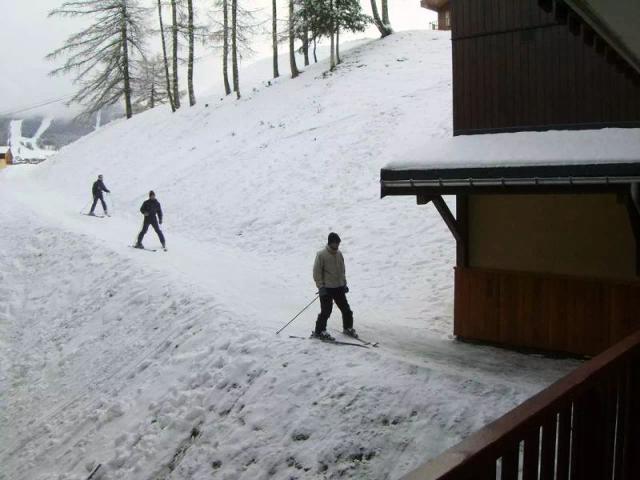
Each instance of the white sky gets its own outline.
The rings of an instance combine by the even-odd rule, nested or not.
[[[84,25],[82,20],[57,17],[48,18],[47,13],[61,4],[63,0],[0,0],[0,10],[2,14],[2,27],[0,31],[0,63],[2,70],[0,77],[0,114],[11,112],[40,103],[70,95],[74,92],[72,77],[50,77],[47,73],[57,65],[44,59],[47,53],[62,45],[65,39]],[[435,20],[435,15],[420,7],[420,0],[390,0],[390,15],[393,27],[397,30],[426,29],[430,21]],[[196,88],[200,90],[207,88],[206,79],[197,74],[206,71],[218,71],[218,56],[198,44],[195,57],[203,57],[196,69]],[[249,63],[269,54],[270,39],[266,36],[256,39],[254,47],[258,53]],[[246,8],[264,9],[264,15],[269,15],[271,0],[240,0]],[[30,110],[29,114],[45,111],[50,114],[62,115],[66,109],[62,102],[39,110]],[[214,0],[194,0],[197,9],[202,12],[208,8],[213,10]],[[377,30],[372,26],[364,35],[359,33],[358,37],[377,37]],[[366,11],[370,14],[370,0],[361,0]],[[286,1],[278,0],[284,10],[281,17],[286,17]],[[150,0],[142,0],[150,5],[156,3]],[[153,28],[157,17],[152,16]]]

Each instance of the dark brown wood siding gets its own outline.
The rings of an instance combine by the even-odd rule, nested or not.
[[[438,11],[438,30],[451,30],[451,8],[448,4],[447,6]]]
[[[566,22],[553,11],[548,12],[540,6],[537,0],[453,0],[452,15],[454,115],[454,135],[462,134],[525,130],[544,130],[554,128],[590,128],[606,126],[640,126],[640,75],[621,59],[574,16],[570,14]]]
[[[529,348],[582,355],[596,355],[640,328],[640,282],[619,282],[568,276],[457,267],[456,272],[454,333],[462,338],[516,347]]]

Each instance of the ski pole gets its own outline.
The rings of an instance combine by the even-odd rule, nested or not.
[[[80,213],[82,214],[86,208],[92,203],[91,199],[83,208],[84,209],[81,209]]]
[[[285,325],[279,330],[276,332],[276,336],[277,335],[287,327],[297,318],[306,310],[319,298],[319,294],[317,294],[311,302],[307,305],[296,315]]]

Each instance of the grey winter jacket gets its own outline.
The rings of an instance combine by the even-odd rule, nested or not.
[[[323,250],[319,251],[316,256],[313,269],[313,278],[318,288],[337,288],[346,286],[345,262],[341,251],[332,251],[328,245]]]

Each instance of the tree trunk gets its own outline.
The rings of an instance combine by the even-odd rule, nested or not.
[[[132,107],[131,96],[132,98],[130,75],[129,71],[128,44],[127,19],[127,9],[126,4],[123,3],[122,8],[121,31],[122,53],[123,53],[122,62],[124,86],[125,105],[126,117],[129,120],[132,116]]]
[[[337,64],[341,64],[342,63],[340,55],[340,30],[339,25],[336,29],[336,58]]]
[[[190,106],[195,106],[196,101],[193,83],[194,57],[194,23],[193,0],[187,0],[188,12],[188,40],[189,44],[188,63],[188,89]]]
[[[330,4],[330,9],[332,13],[331,27],[330,38],[330,71],[332,71],[336,68],[335,43],[335,27],[333,17],[333,7],[334,5],[333,0],[331,0],[329,6]]]
[[[332,71],[336,68],[335,43],[335,33],[333,32],[331,33],[330,44],[330,70]]]
[[[371,0],[371,4],[374,23],[378,29],[380,33],[382,38],[383,38],[393,33],[389,26],[385,24],[383,20],[380,17],[379,12],[377,6],[377,0]],[[386,5],[386,1],[382,0],[385,2],[383,5]]]
[[[155,106],[155,84],[152,84],[151,88],[150,97],[150,107],[152,110]]]
[[[232,59],[233,81],[233,87],[238,99],[242,97],[241,96],[239,82],[238,56],[237,41],[237,4],[238,0],[232,0]]]
[[[313,38],[313,51],[314,63],[318,63],[317,52],[317,40],[315,36]]]
[[[390,31],[391,27],[389,16],[388,4],[388,0],[381,0],[382,8],[382,20],[383,22]]]
[[[294,7],[293,0],[289,0],[289,51],[291,74],[292,78],[296,78],[300,73],[297,67],[295,56],[295,48],[294,25]]]
[[[229,80],[228,69],[229,45],[229,20],[228,15],[229,9],[228,0],[223,0],[223,33],[224,37],[223,44],[223,77],[225,90],[225,94],[228,95],[232,92]]]
[[[304,65],[308,66],[310,65],[309,56],[309,33],[305,25],[303,41],[304,64]]]
[[[171,87],[169,70],[167,54],[166,43],[164,35],[164,29],[162,15],[162,11],[161,0],[157,0],[158,8],[158,12],[159,18],[161,39],[162,41],[163,59],[165,72],[166,84],[167,92],[170,105],[172,112],[175,112],[175,106],[171,90]]]
[[[179,80],[178,67],[178,25],[176,0],[171,0],[172,14],[172,31],[173,53],[172,63],[173,67],[173,94],[175,109],[180,108]]]
[[[279,75],[278,54],[278,44],[277,21],[277,0],[272,0],[272,37],[273,59],[273,77],[278,79]]]

